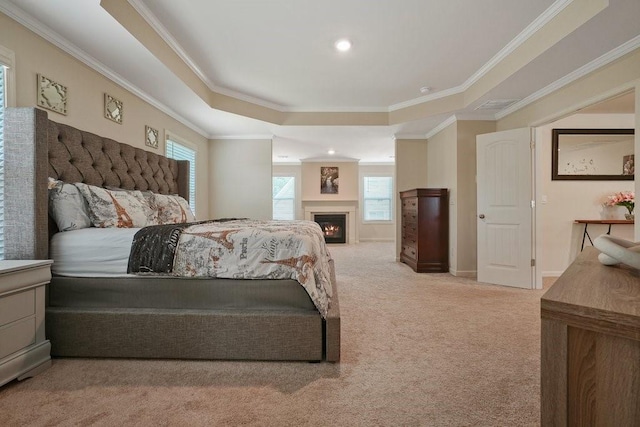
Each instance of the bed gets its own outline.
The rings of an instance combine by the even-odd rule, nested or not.
[[[46,334],[52,345],[52,356],[77,357],[176,358],[186,359],[340,361],[340,313],[333,261],[330,261],[331,302],[322,314],[299,282],[292,279],[268,279],[254,280],[215,278],[108,274],[103,272],[97,277],[92,277],[97,268],[68,272],[64,257],[58,259],[48,291],[46,315]],[[9,108],[5,115],[5,259],[46,259],[55,254],[58,236],[78,231],[58,233],[48,214],[47,179],[52,178],[74,183],[81,182],[95,186],[147,191],[159,194],[178,194],[188,200],[188,163],[174,160],[49,120],[46,111],[30,108]],[[94,237],[78,236],[77,241],[93,241]]]

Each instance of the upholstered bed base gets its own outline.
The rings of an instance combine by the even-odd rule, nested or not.
[[[333,296],[328,316],[323,320],[318,311],[299,309],[222,309],[93,307],[49,306],[46,311],[46,334],[51,343],[53,356],[84,357],[171,358],[203,359],[340,361],[340,313],[334,270],[332,265]],[[9,108],[5,116],[5,259],[48,259],[49,220],[47,214],[48,197],[46,184],[47,175],[70,182],[84,182],[94,185],[153,191],[165,194],[177,193],[188,199],[188,165],[60,124],[48,120],[46,112],[30,108]],[[54,287],[61,278],[54,277],[49,287]],[[91,285],[91,278],[86,278],[86,284]]]

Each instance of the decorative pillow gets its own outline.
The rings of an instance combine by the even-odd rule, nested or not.
[[[67,231],[91,227],[92,225],[89,215],[89,208],[84,198],[76,187],[72,184],[65,183],[50,177],[48,178],[49,214],[57,225],[59,231]]]
[[[140,191],[114,190],[108,190],[104,188],[89,185],[82,183],[76,183],[76,185],[87,202],[89,207],[90,218],[94,226],[104,228],[110,227],[125,228],[136,228],[154,224],[153,218],[154,214],[144,197]]]
[[[190,208],[189,204],[183,197],[176,195],[166,195],[151,193],[153,201],[151,203],[152,209],[157,210],[158,220],[159,224],[172,224],[179,223],[194,222],[196,219]]]

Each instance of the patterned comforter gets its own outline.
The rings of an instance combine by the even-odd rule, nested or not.
[[[302,285],[324,318],[330,305],[332,292],[329,261],[331,257],[318,224],[312,221],[221,220],[195,223],[144,227],[135,235],[129,261],[129,273],[161,273],[184,277],[210,277],[240,279],[295,279]]]

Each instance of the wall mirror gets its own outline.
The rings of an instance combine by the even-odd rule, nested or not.
[[[552,180],[634,180],[634,129],[552,129]]]

